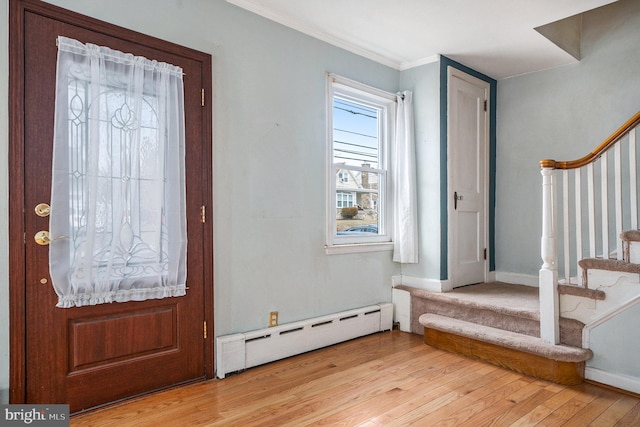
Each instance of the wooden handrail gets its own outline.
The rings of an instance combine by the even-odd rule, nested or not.
[[[574,169],[579,168],[595,161],[605,152],[632,129],[640,124],[640,111],[639,111],[591,152],[583,157],[576,160],[568,161],[557,161],[550,159],[544,159],[539,162],[541,168],[562,169]]]

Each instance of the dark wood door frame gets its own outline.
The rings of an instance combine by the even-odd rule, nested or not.
[[[26,12],[37,14],[111,36],[128,40],[201,62],[204,99],[202,126],[201,133],[208,141],[212,141],[212,114],[211,97],[212,79],[211,56],[207,54],[101,21],[36,0],[10,0],[9,5],[9,161],[9,265],[10,341],[10,393],[9,398],[11,403],[26,403],[26,341],[25,270],[26,266],[24,201],[25,187],[24,148],[25,115],[24,90],[24,20]],[[213,331],[213,222],[210,217],[204,225],[204,273],[205,319],[209,330]],[[212,144],[204,144],[205,168],[202,178],[205,191],[202,204],[209,212],[213,212],[212,187]],[[205,376],[211,379],[214,375],[214,342],[211,332],[205,340]]]

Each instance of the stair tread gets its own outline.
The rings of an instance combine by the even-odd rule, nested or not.
[[[539,320],[539,310],[537,302],[538,299],[537,295],[533,296],[535,300],[535,304],[501,305],[497,305],[494,294],[492,295],[491,302],[484,302],[476,296],[469,298],[464,298],[459,294],[461,287],[451,292],[441,293],[418,289],[401,285],[396,288],[406,290],[416,297],[436,302],[455,304],[462,306],[479,309],[490,310],[495,312],[537,321]],[[527,292],[535,291],[531,288],[517,285],[507,285],[513,290],[524,290]]]
[[[605,292],[599,289],[592,289],[584,287],[579,285],[571,284],[558,284],[558,291],[560,295],[570,295],[593,299],[596,300],[605,300],[606,296]]]
[[[621,239],[628,242],[640,242],[640,230],[628,230],[621,233],[620,236]]]
[[[579,261],[579,266],[584,269],[593,269],[623,272],[640,274],[640,264],[631,263],[626,261],[609,259],[595,258],[584,258]]]
[[[502,346],[519,350],[528,353],[540,355],[554,360],[570,362],[582,362],[588,360],[592,357],[592,350],[564,345],[554,345],[545,343],[536,337],[477,324],[462,320],[431,313],[425,313],[419,317],[419,323],[426,327]]]

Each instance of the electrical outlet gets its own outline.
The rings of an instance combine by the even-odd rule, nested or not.
[[[278,324],[278,311],[272,311],[271,313],[270,311],[269,326],[272,327],[277,326]]]

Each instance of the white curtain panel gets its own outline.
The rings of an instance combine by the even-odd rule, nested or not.
[[[183,81],[182,68],[59,36],[51,203],[49,263],[53,285],[59,298],[59,308],[180,296],[186,294],[186,225],[184,160],[185,154]]]
[[[394,236],[394,246],[393,261],[401,263],[417,263],[419,259],[418,254],[417,199],[416,186],[416,170],[412,92],[405,91],[397,95],[396,137],[394,143],[393,161],[394,161],[392,174],[393,178]]]

